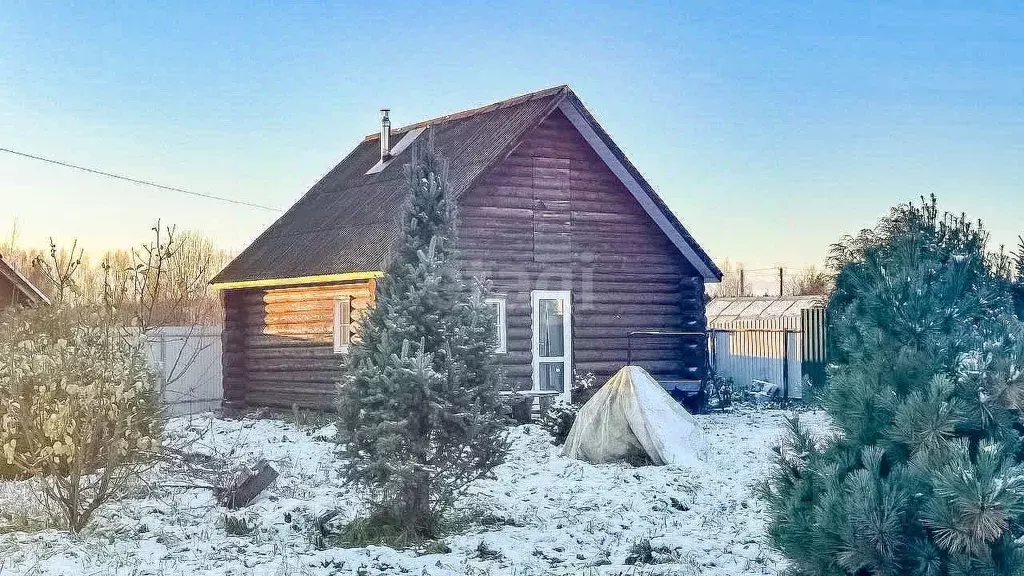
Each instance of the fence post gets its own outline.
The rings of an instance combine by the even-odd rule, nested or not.
[[[159,354],[160,372],[159,370],[161,395],[162,396],[168,385],[167,364],[167,350],[166,344],[167,342],[164,334],[160,332],[156,332],[159,338]]]
[[[782,353],[783,361],[783,399],[788,401],[789,395],[789,340],[788,336],[789,332],[787,330],[783,330],[781,334],[783,342],[783,355]]]

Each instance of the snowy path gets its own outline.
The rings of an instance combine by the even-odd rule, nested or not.
[[[0,482],[0,576],[95,574],[152,575],[241,575],[420,574],[440,575],[699,574],[775,574],[782,568],[779,558],[764,543],[763,507],[753,494],[752,485],[765,476],[770,446],[782,432],[783,412],[743,412],[698,417],[709,444],[706,465],[701,469],[591,465],[561,458],[545,433],[534,426],[516,428],[509,460],[496,470],[497,479],[476,482],[463,502],[474,522],[464,533],[444,539],[451,553],[426,555],[380,547],[318,550],[312,540],[314,518],[326,510],[341,508],[343,521],[357,513],[356,498],[337,480],[329,429],[316,433],[274,420],[229,421],[205,417],[173,420],[168,434],[174,441],[193,440],[191,451],[246,461],[267,458],[282,472],[277,484],[237,517],[245,519],[244,535],[228,536],[223,515],[208,489],[158,486],[150,492],[105,508],[93,522],[93,530],[79,539],[56,531],[3,533],[13,510],[24,509],[23,484]],[[645,565],[626,565],[634,544],[649,541],[654,552]],[[194,482],[182,473],[165,470],[155,480],[167,486]],[[801,417],[817,429],[823,425],[823,415],[809,412]]]

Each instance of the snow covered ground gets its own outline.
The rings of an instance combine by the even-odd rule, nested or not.
[[[323,549],[316,520],[327,510],[341,510],[338,521],[350,520],[358,511],[358,498],[337,479],[331,426],[317,431],[274,420],[227,420],[209,416],[173,419],[167,440],[175,446],[188,445],[189,460],[198,470],[225,461],[252,463],[263,457],[281,472],[279,480],[250,507],[233,514],[217,506],[212,493],[198,476],[181,465],[156,471],[150,487],[100,510],[87,534],[77,538],[57,531],[13,532],[3,524],[33,509],[24,483],[0,482],[0,575],[259,575],[408,574],[451,575],[777,574],[785,565],[765,543],[763,507],[751,489],[765,474],[771,446],[782,432],[784,412],[741,410],[734,413],[698,416],[708,444],[705,465],[696,468],[593,465],[563,458],[546,433],[536,426],[520,426],[512,432],[513,447],[507,462],[495,470],[497,479],[476,482],[461,504],[467,521],[460,533],[444,539],[450,553],[428,554],[380,547]],[[826,425],[822,413],[805,413],[801,417],[817,429]],[[648,540],[652,551],[640,565],[631,557]]]

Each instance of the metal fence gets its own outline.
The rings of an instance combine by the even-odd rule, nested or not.
[[[152,329],[148,335],[149,352],[153,368],[157,373],[162,388],[165,407],[170,417],[213,410],[220,407],[223,395],[221,359],[222,351],[220,326],[170,326]]]
[[[709,346],[712,365],[718,375],[731,379],[738,390],[749,389],[753,384],[768,383],[778,387],[783,397],[795,399],[803,398],[805,377],[814,385],[823,384],[826,359],[824,309],[802,310],[800,317],[765,319],[751,319],[732,322],[726,327],[717,327],[710,330]]]

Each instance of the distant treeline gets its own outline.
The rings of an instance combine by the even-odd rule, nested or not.
[[[209,239],[197,231],[178,231],[172,227],[162,228],[158,222],[151,231],[153,239],[136,247],[90,252],[73,242],[69,245],[52,244],[48,249],[21,246],[15,234],[0,242],[0,255],[52,299],[59,298],[69,303],[99,302],[104,299],[123,299],[133,295],[150,298],[154,317],[162,325],[218,324],[222,319],[218,295],[207,286],[210,278],[224,267],[233,255],[217,246]]]

